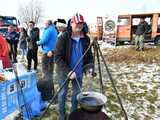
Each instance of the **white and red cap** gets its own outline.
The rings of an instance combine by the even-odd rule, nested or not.
[[[72,23],[76,23],[76,24],[80,23],[84,23],[84,19],[82,15],[78,13],[76,13],[73,17],[72,15],[71,22]]]

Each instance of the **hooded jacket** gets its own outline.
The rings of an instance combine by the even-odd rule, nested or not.
[[[59,38],[57,42],[56,48],[55,51],[55,61],[58,66],[59,70],[65,71],[68,72],[72,69],[69,66],[69,65],[71,61],[71,42],[72,44],[71,39],[71,32],[69,31],[67,31],[63,33]],[[91,49],[89,49],[89,50],[85,56],[84,55],[83,62],[83,67],[88,64],[91,63],[93,63],[93,58]],[[83,54],[86,51],[90,44],[90,38],[87,36],[85,36],[85,40],[84,38],[81,42],[83,50]]]
[[[0,34],[0,60],[2,60],[3,66],[3,68],[7,68],[11,67],[11,63],[9,57],[9,46],[7,42],[4,38],[4,36],[3,38]]]
[[[44,29],[42,36],[43,37],[39,40],[41,41],[36,42],[39,44],[37,45],[41,45],[43,53],[46,54],[50,51],[54,51],[56,45],[57,37],[57,32],[54,26],[55,25],[49,25],[48,27]]]

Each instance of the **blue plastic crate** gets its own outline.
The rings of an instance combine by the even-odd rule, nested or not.
[[[17,87],[17,83],[16,78],[11,78],[13,79],[7,80],[5,81],[0,83],[0,115],[0,120],[11,113],[18,109],[20,106],[24,105],[24,101],[23,98],[22,93],[19,87]],[[24,98],[25,98],[25,102],[28,102],[34,99],[38,93],[37,86],[37,81],[35,72],[28,72],[20,76],[19,77],[19,78],[23,92]]]
[[[25,103],[26,106],[23,105],[22,108],[22,116],[23,120],[30,120],[30,118],[34,118],[35,116],[39,116],[43,113],[42,108],[43,110],[46,106],[45,102],[41,99],[41,94],[39,93],[37,93],[37,95],[34,100],[28,101],[26,105]]]
[[[20,106],[24,105],[25,103],[24,102],[28,102],[33,100],[34,98],[38,96],[39,92],[38,93],[37,87],[33,87],[29,89],[24,92],[23,90],[23,96],[21,92],[19,92],[19,94],[18,98]],[[25,101],[24,100],[25,98]]]

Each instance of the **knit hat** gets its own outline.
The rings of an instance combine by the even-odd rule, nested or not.
[[[56,26],[59,27],[67,27],[67,25],[65,19],[57,19]]]
[[[73,22],[77,24],[78,23],[84,23],[84,19],[82,15],[78,13],[77,13],[73,16],[72,16],[71,20],[71,24]]]

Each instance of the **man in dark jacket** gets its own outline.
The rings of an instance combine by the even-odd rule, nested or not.
[[[27,68],[29,72],[31,69],[32,60],[33,58],[34,64],[34,70],[37,70],[38,58],[37,54],[38,50],[37,40],[38,42],[39,40],[39,28],[35,27],[35,23],[32,21],[30,21],[28,26],[29,26],[28,30],[27,33],[28,31],[28,36],[27,40],[28,44],[28,49],[27,56],[28,66]]]
[[[80,90],[78,86],[77,81],[79,82],[80,87],[82,87],[82,79],[84,70],[84,66],[90,63],[93,63],[93,58],[92,53],[90,48],[75,70],[73,72],[73,69],[77,63],[77,62],[82,56],[89,46],[90,44],[90,38],[83,32],[82,32],[84,20],[82,15],[78,14],[77,14],[71,18],[71,29],[69,29],[60,36],[59,35],[59,39],[58,39],[55,51],[55,60],[57,65],[56,69],[58,76],[60,88],[63,84],[68,75],[70,76],[69,79],[58,95],[59,111],[60,116],[60,120],[65,120],[65,104],[68,87],[69,81],[70,80],[72,84],[72,91],[73,89],[72,98],[72,105],[71,112],[77,109],[78,101],[77,103],[76,97],[79,92],[80,94]]]
[[[148,31],[148,24],[143,17],[142,19],[141,17],[140,22],[137,27],[135,40],[136,50],[140,51],[144,51],[144,37],[145,35]]]
[[[5,36],[6,36],[6,38],[10,46],[10,55],[9,53],[11,61],[15,63],[17,62],[17,50],[19,38],[19,34],[15,31],[15,27],[12,25],[11,24],[8,28],[8,31]]]

